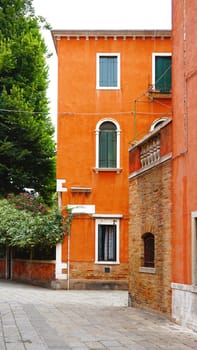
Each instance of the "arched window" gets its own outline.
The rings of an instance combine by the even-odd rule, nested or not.
[[[142,236],[144,245],[144,257],[143,266],[146,267],[154,267],[155,251],[155,247],[154,236],[153,234],[148,232],[149,233],[146,233]]]
[[[116,126],[111,122],[105,122],[101,124],[99,132],[99,167],[104,168],[115,168],[116,166],[117,152],[117,139]]]
[[[153,131],[154,130],[166,121],[167,121],[168,118],[160,118],[156,120],[152,123],[152,124],[150,128],[150,131]]]
[[[120,164],[120,129],[118,123],[112,120],[110,120],[104,119],[97,124],[96,133],[96,168],[108,168],[110,169],[119,168]]]

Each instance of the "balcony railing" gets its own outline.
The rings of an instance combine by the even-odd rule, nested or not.
[[[160,135],[156,134],[154,138],[148,139],[147,142],[142,145],[140,149],[140,159],[142,168],[153,164],[158,160],[160,159]]]

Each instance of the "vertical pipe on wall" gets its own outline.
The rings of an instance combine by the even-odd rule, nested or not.
[[[187,76],[186,67],[187,61],[186,63],[187,57],[187,39],[186,30],[187,30],[186,26],[187,22],[186,5],[186,0],[183,0],[183,6],[184,4],[183,13],[183,52],[184,78],[184,120],[185,138],[185,152],[189,151],[188,150],[188,105],[187,98],[188,100],[187,85],[187,79],[186,74]]]
[[[134,142],[136,142],[136,139],[137,135],[135,134],[137,134],[136,119],[136,107],[137,101],[135,98],[134,103],[134,109],[133,113],[134,117]]]
[[[67,262],[67,290],[71,289],[70,288],[70,232],[68,235],[68,247]]]

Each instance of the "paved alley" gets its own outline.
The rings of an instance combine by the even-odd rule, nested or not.
[[[157,314],[127,307],[127,292],[123,291],[79,291],[51,290],[38,287],[24,285],[12,282],[0,281],[0,350],[101,350],[107,349],[116,350],[151,350],[159,349],[182,350],[197,349],[197,334],[189,330],[172,323],[165,318]]]

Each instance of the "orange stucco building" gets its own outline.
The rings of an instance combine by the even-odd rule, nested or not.
[[[172,315],[175,320],[196,330],[197,328],[197,198],[196,191],[197,187],[196,134],[197,88],[197,46],[196,42],[197,28],[197,2],[193,0],[181,1],[177,0],[173,0],[173,97],[173,142],[172,146],[173,154],[172,181],[173,185],[172,190],[172,290]]]
[[[171,116],[171,78],[170,74],[171,60],[171,31],[103,31],[53,30],[52,34],[58,57],[58,111],[57,134],[57,190],[59,198],[59,206],[70,209],[73,215],[71,222],[70,235],[65,237],[63,244],[58,244],[56,252],[56,286],[67,288],[121,288],[126,289],[128,285],[128,223],[129,211],[128,194],[129,188],[128,179],[129,169],[128,146],[147,133],[159,119]]]

